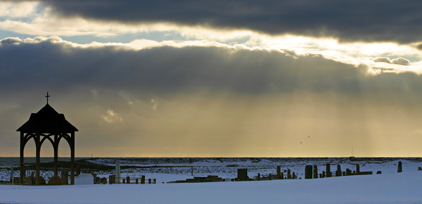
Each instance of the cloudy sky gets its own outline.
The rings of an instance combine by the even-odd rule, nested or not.
[[[307,157],[378,156],[405,156],[420,157],[422,153],[422,30],[422,1],[357,0],[353,1],[275,0],[233,0],[215,1],[165,0],[147,1],[75,0],[71,1],[52,0],[48,1],[0,1],[0,156],[19,156],[19,135],[17,129],[46,104],[46,91],[51,95],[48,103],[80,130],[76,135],[76,156],[193,157],[221,156],[226,157]],[[53,152],[50,144],[44,143],[41,156],[51,156]],[[59,156],[70,156],[67,143],[60,144]],[[29,142],[25,152],[26,157],[35,155],[34,142]]]

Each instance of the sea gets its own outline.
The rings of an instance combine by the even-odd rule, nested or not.
[[[209,163],[224,163],[237,162],[256,163],[262,161],[267,161],[270,163],[319,163],[323,162],[334,163],[342,161],[353,161],[355,160],[375,162],[384,162],[398,160],[406,160],[416,162],[422,162],[422,157],[361,157],[357,158],[351,157],[284,157],[212,157],[205,158],[197,157],[167,157],[169,158],[161,157],[162,158],[156,157],[75,157],[75,161],[84,159],[88,159],[105,164],[114,164],[118,160],[122,161],[126,160],[125,163],[148,164],[154,165],[167,164],[194,163],[200,163],[204,162]],[[15,167],[19,167],[20,157],[0,157],[0,168],[6,168],[11,166]],[[41,157],[41,163],[46,163],[55,161],[53,157]],[[35,157],[25,157],[25,163],[35,163],[36,159]],[[70,157],[59,157],[59,161],[70,161]]]
[[[18,167],[20,162],[20,157],[0,157],[0,167],[8,167],[12,166],[14,167]],[[54,157],[40,157],[41,163],[45,163],[52,162],[54,161]],[[25,163],[35,163],[36,161],[36,157],[25,157],[24,159]],[[59,161],[70,161],[70,157],[59,157]],[[75,160],[86,159],[88,158],[86,157],[75,157]]]

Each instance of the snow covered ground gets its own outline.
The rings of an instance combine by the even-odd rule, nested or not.
[[[239,203],[355,203],[422,203],[422,171],[405,171],[401,173],[387,173],[379,175],[350,176],[319,179],[299,180],[283,180],[235,182],[200,183],[164,184],[147,185],[125,184],[101,185],[47,186],[24,186],[0,185],[0,203],[119,203]]]
[[[267,203],[422,203],[422,171],[418,171],[418,167],[422,167],[422,162],[418,160],[399,160],[403,162],[403,173],[397,173],[397,167],[398,159],[366,160],[356,161],[350,161],[346,159],[315,159],[313,160],[296,160],[280,162],[279,160],[262,160],[258,161],[244,160],[235,162],[234,160],[222,161],[175,162],[169,161],[153,168],[138,168],[125,169],[122,177],[144,175],[148,178],[157,178],[157,184],[130,184],[96,185],[92,184],[93,178],[91,174],[82,174],[75,179],[76,185],[58,186],[38,186],[0,185],[0,204],[11,203],[139,203]],[[168,184],[167,181],[182,180],[192,178],[190,168],[195,167],[194,176],[218,175],[223,178],[233,178],[237,176],[233,172],[238,168],[247,168],[249,177],[253,177],[257,174],[276,173],[276,165],[281,165],[283,170],[288,169],[298,173],[298,177],[303,177],[304,169],[306,164],[317,165],[320,173],[326,169],[324,164],[328,162],[332,164],[331,171],[336,171],[336,165],[340,164],[343,171],[347,168],[355,171],[355,164],[360,164],[360,171],[373,171],[374,175],[362,175],[316,179],[307,179],[236,182],[195,183]],[[139,164],[139,161],[130,163],[151,167],[151,163]],[[113,172],[102,172],[104,177]],[[376,171],[383,171],[379,176]],[[107,161],[112,165],[114,161]],[[97,162],[108,163],[102,160]]]

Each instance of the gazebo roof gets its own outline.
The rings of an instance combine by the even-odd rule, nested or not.
[[[79,130],[66,120],[63,114],[60,114],[56,111],[47,103],[41,110],[36,113],[32,113],[28,121],[20,127],[17,131],[29,133],[67,133],[77,131]]]

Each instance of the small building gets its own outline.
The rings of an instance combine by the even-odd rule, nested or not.
[[[20,133],[20,185],[25,183],[26,174],[25,165],[35,165],[35,182],[31,184],[37,185],[41,184],[40,166],[42,165],[40,161],[40,153],[42,144],[46,141],[51,142],[54,150],[54,162],[48,165],[54,165],[54,177],[50,179],[50,183],[59,184],[63,184],[58,177],[58,166],[68,166],[70,169],[71,175],[71,184],[74,184],[75,167],[74,163],[75,151],[75,132],[79,130],[66,120],[63,114],[60,114],[51,107],[48,103],[48,92],[47,95],[47,104],[40,110],[36,113],[32,113],[28,121],[16,130]],[[27,142],[32,139],[35,139],[36,151],[36,163],[24,163],[24,149]],[[58,150],[59,144],[62,139],[68,142],[71,151],[70,162],[58,162]]]

